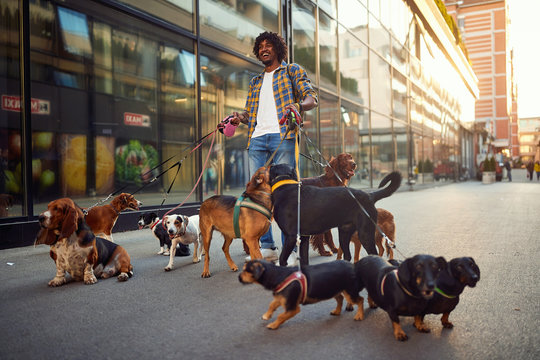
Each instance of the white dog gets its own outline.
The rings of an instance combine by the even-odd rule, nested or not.
[[[170,253],[170,259],[168,264],[165,268],[165,271],[169,271],[173,269],[175,255],[177,244],[181,243],[185,245],[194,244],[193,258],[193,262],[196,263],[200,262],[203,250],[202,238],[200,233],[199,224],[199,215],[194,215],[189,217],[182,215],[168,215],[162,219],[171,240]]]

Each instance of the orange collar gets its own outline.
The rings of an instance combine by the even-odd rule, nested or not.
[[[271,191],[274,192],[275,190],[283,185],[292,184],[298,184],[298,181],[290,179],[286,179],[288,180],[282,180],[276,183],[272,186]]]
[[[274,294],[281,292],[283,290],[294,281],[298,281],[300,285],[301,289],[301,295],[300,302],[302,305],[305,301],[307,296],[307,279],[304,274],[300,271],[296,271],[288,276],[288,277],[273,290]]]

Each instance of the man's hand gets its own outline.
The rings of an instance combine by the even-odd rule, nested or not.
[[[233,112],[233,116],[230,121],[232,125],[238,126],[240,123],[241,122],[245,124],[247,123],[247,118],[246,113],[243,113]]]

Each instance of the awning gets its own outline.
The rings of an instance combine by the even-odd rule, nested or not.
[[[509,145],[509,140],[507,139],[496,139],[491,142],[491,145],[495,147],[508,147]]]

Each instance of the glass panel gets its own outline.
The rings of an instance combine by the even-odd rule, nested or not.
[[[234,111],[243,111],[249,90],[249,82],[253,76],[260,73],[263,69],[252,64],[218,51],[204,45],[201,49],[201,107],[202,131],[204,135],[214,130],[219,121]],[[249,179],[248,155],[245,149],[247,144],[247,126],[241,125],[237,128],[234,137],[226,138],[217,132],[216,143],[212,150],[203,180],[204,197],[209,196],[221,191],[228,194],[239,195],[245,190],[245,186]],[[210,144],[207,140],[204,144],[202,161],[206,160]]]
[[[0,219],[8,217],[23,215],[23,206],[22,169],[21,130],[19,56],[19,37],[18,0],[10,0],[0,2],[0,11],[2,15],[0,23],[0,88],[1,98],[0,123]]]
[[[349,32],[340,26],[339,28],[340,32],[339,39],[340,43],[339,50],[340,54],[339,59],[341,82],[341,89],[342,95],[352,100],[361,104],[368,105],[369,103],[368,54],[368,47],[358,40]]]
[[[363,41],[367,44],[368,40],[367,32],[368,26],[368,14],[367,9],[356,0],[340,0],[338,3],[338,11],[340,23],[359,39]]]
[[[255,57],[252,52],[255,39],[261,32],[267,31],[278,32],[279,28],[279,20],[278,16],[279,0],[201,0],[199,4],[201,35],[213,41],[219,41],[220,45],[236,50],[248,56]]]
[[[378,114],[372,111],[371,114],[372,138],[372,150],[373,154],[372,161],[372,180],[374,186],[378,186],[378,184],[382,178],[392,171],[393,167],[394,153],[394,146],[392,136],[392,131],[391,120],[384,116]]]
[[[315,6],[306,0],[295,0],[292,2],[293,40],[293,57],[295,62],[303,66],[312,80],[316,79],[315,33],[316,26],[315,19]]]
[[[156,16],[169,22],[182,27],[191,31],[194,31],[193,20],[193,0],[155,0],[151,1],[145,0],[119,0],[121,1]]]
[[[379,1],[381,0],[368,0],[369,8],[370,12],[375,16],[378,18],[380,14],[380,6]],[[383,0],[383,2],[386,2],[386,0]]]
[[[407,49],[401,45],[392,37],[392,65],[404,74],[408,74],[408,63],[407,59],[409,54]]]
[[[318,0],[318,5],[320,9],[326,12],[326,13],[334,18],[336,18],[336,0]]]
[[[385,115],[391,115],[391,76],[390,72],[391,68],[388,63],[371,51],[370,52],[370,78],[371,100],[371,108]]]
[[[396,170],[401,172],[405,182],[407,178],[409,173],[408,166],[408,155],[407,128],[406,124],[396,120],[393,120],[393,128],[395,136],[396,146]]]
[[[378,20],[377,20],[372,16],[370,16],[369,23],[369,43],[371,46],[371,48],[378,52],[384,58],[389,61],[391,61],[390,52],[390,36],[387,30],[382,27]]]
[[[328,161],[331,156],[335,156],[341,152],[341,140],[339,126],[340,121],[338,117],[339,111],[337,107],[337,97],[334,96],[321,91],[320,96],[319,115],[320,113],[320,147],[323,155]]]
[[[341,119],[344,129],[344,143],[345,147],[344,151],[350,153],[353,157],[357,165],[356,174],[350,181],[350,186],[355,188],[370,187],[369,166],[370,151],[369,136],[369,118],[368,111],[364,108],[342,100],[341,113]]]
[[[394,71],[393,74],[392,86],[393,100],[393,116],[401,120],[406,123],[407,121],[407,89],[406,78],[397,71]]]
[[[400,44],[405,45],[409,41],[411,41],[410,36],[414,36],[410,31],[414,28],[412,20],[412,14],[410,10],[406,4],[403,0],[391,0],[390,3],[391,8],[390,15],[391,19],[390,26],[392,32],[397,39]]]
[[[411,159],[414,178],[418,183],[419,180],[419,162],[422,160],[423,142],[421,133],[417,133],[416,131],[413,131],[413,135],[412,154]]]
[[[330,19],[327,15],[320,11],[319,24],[319,39],[320,61],[320,86],[337,92],[337,76],[336,72],[337,68],[337,37],[336,31],[337,24],[335,20]]]

